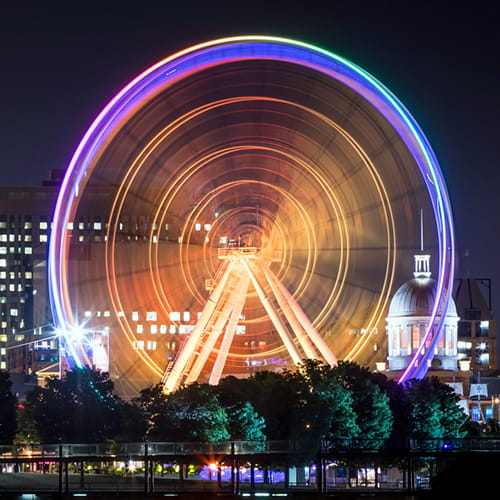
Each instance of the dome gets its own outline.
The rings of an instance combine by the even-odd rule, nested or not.
[[[393,297],[390,304],[388,317],[423,316],[430,316],[435,303],[437,284],[436,280],[429,277],[415,277],[404,284],[399,288]],[[451,299],[448,307],[447,316],[458,316],[454,301]],[[437,315],[442,315],[443,311],[442,305]]]

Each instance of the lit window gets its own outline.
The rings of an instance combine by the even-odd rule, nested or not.
[[[32,248],[30,247],[25,247],[24,249],[24,253],[27,254],[32,254]]]
[[[143,326],[142,324],[138,324],[137,326],[137,330],[136,330],[138,334],[142,334],[143,332]]]
[[[90,310],[86,310],[88,311],[84,311],[86,312],[84,313],[85,317],[91,317],[92,314]]]
[[[7,254],[7,247],[0,247],[0,254]]]
[[[183,314],[183,321],[187,322],[190,321],[190,312],[188,311],[184,311]]]
[[[42,243],[46,243],[48,240],[48,236],[43,234],[42,233],[39,237],[39,241]]]
[[[32,240],[32,236],[27,234],[27,235],[24,236],[24,241],[27,242],[31,242]]]
[[[180,321],[180,312],[170,312],[170,314],[169,316],[171,321]]]
[[[79,242],[81,242],[85,241],[85,237],[83,235],[79,235]]]
[[[84,230],[85,227],[84,222],[79,222],[78,227],[79,230]]]
[[[147,349],[150,350],[156,350],[156,345],[157,345],[156,341],[148,341],[147,344]]]
[[[39,227],[42,230],[46,230],[48,227],[48,223],[46,222],[40,222]]]
[[[148,311],[146,314],[146,321],[157,321],[157,313],[154,311]]]
[[[25,222],[24,225],[24,229],[31,229],[32,227],[32,223],[30,222]]]
[[[5,361],[1,361],[0,364],[0,369],[5,370],[6,368],[6,363]]]
[[[161,326],[160,324],[160,334],[165,334],[167,333],[167,329],[166,325],[162,324]]]
[[[201,229],[201,224],[197,223],[195,225],[195,229],[196,231],[200,231]]]
[[[67,229],[69,230],[73,230],[73,222],[68,222],[67,225]]]
[[[6,279],[6,273],[7,272],[4,271],[0,272],[0,279]]]
[[[139,317],[138,312],[134,311],[133,313],[132,311],[132,321],[138,321]]]
[[[157,327],[158,326],[154,324],[150,326],[150,333],[152,334],[156,334],[158,330]]]
[[[176,332],[176,326],[174,325],[170,325],[169,329],[169,333],[171,334],[175,334]]]
[[[6,234],[2,234],[1,236],[0,234],[0,242],[7,242],[7,236]]]
[[[110,311],[104,311],[104,312],[103,316],[106,317],[110,317]]]
[[[0,259],[0,267],[7,267],[7,260],[5,259]]]
[[[0,224],[0,229],[6,229],[7,227],[7,223],[5,221],[1,221]]]
[[[13,283],[9,284],[9,291],[13,292],[14,290],[15,292],[15,284],[11,284]],[[3,286],[5,286],[4,284]]]
[[[204,230],[206,231],[210,231],[211,229],[211,224],[204,224]]]
[[[13,316],[18,316],[18,309],[16,308],[11,308],[10,311],[10,315]]]
[[[32,272],[28,271],[26,272],[25,273],[25,279],[32,279]]]
[[[101,222],[94,222],[93,227],[94,230],[101,230],[102,226]]]

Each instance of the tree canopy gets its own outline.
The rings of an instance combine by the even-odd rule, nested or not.
[[[96,442],[112,439],[119,441],[202,441],[241,440],[255,441],[274,440],[293,440],[318,443],[325,439],[340,446],[362,439],[363,446],[378,449],[387,442],[394,444],[410,438],[423,439],[463,436],[467,418],[458,404],[459,398],[448,385],[435,378],[430,378],[399,384],[350,362],[340,362],[336,368],[314,360],[306,360],[295,369],[278,372],[260,371],[245,379],[230,376],[222,379],[217,386],[194,383],[166,395],[160,384],[146,388],[132,401],[123,401],[113,393],[113,384],[108,374],[92,369],[77,369],[66,373],[62,379],[48,379],[46,387],[37,387],[28,393],[23,409],[19,412],[20,438],[34,442]],[[15,430],[15,399],[10,392],[10,383],[4,374],[0,374],[0,397],[6,402],[0,406],[2,439],[9,443]]]

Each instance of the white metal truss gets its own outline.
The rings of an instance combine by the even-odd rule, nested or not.
[[[209,384],[219,383],[245,302],[250,282],[252,284],[272,323],[295,365],[299,364],[303,359],[322,359],[332,366],[337,364],[336,358],[326,343],[292,295],[270,269],[268,259],[261,258],[259,250],[254,247],[230,247],[219,249],[219,258],[223,261],[215,281],[210,287],[211,293],[193,330],[179,352],[174,362],[169,364],[162,378],[165,392],[172,392],[182,385],[194,382],[199,378],[217,342],[221,339],[219,348],[209,376]]]

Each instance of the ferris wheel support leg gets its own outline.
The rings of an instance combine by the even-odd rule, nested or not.
[[[218,311],[216,309],[212,315],[211,319],[215,317],[215,321],[201,350],[192,367],[188,371],[185,383],[188,384],[196,381],[200,374],[227,321],[234,307],[235,302],[237,298],[235,294],[239,287],[242,277],[235,277],[234,279],[228,280],[226,297],[223,297],[219,303],[223,302],[222,310]]]
[[[164,392],[171,392],[176,389],[181,381],[187,363],[194,351],[204,330],[210,319],[219,301],[231,272],[234,265],[234,261],[229,261],[225,270],[215,288],[209,297],[200,317],[189,337],[178,356],[170,372],[164,375]]]
[[[230,317],[215,361],[211,373],[209,380],[209,384],[214,385],[218,384],[226,361],[229,350],[235,334],[237,325],[243,309],[247,293],[250,279],[246,275],[241,281],[241,287],[239,291]]]
[[[283,295],[285,300],[289,303],[307,334],[323,357],[330,366],[336,366],[338,363],[337,359],[323,338],[318,332],[300,306],[287,289],[277,278],[271,270],[267,269],[268,274],[274,281]]]
[[[282,341],[289,353],[295,365],[302,363],[302,357],[289,332],[279,316],[279,315],[274,306],[268,298],[253,271],[250,267],[246,259],[242,259],[242,260],[249,275],[253,285],[256,290],[260,300],[276,329]]]
[[[296,312],[293,307],[286,300],[276,283],[277,279],[274,274],[268,274],[267,270],[264,265],[259,265],[264,276],[267,282],[271,288],[280,308],[285,316],[306,355],[310,359],[316,359],[318,356],[314,348],[314,344],[298,320]]]

